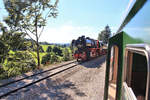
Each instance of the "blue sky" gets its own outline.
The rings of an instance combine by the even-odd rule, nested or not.
[[[41,35],[40,41],[45,41],[53,43],[66,43],[71,42],[72,39],[75,39],[80,36],[83,35],[96,39],[97,39],[98,35],[99,32],[102,31],[107,24],[109,25],[112,31],[112,33],[116,32],[120,25],[127,10],[129,4],[131,0],[59,0],[58,9],[59,14],[58,15],[56,19],[52,18],[49,20],[47,25],[44,31],[42,37]],[[0,0],[0,13],[1,11],[0,17],[0,21],[2,21],[2,18],[7,15],[5,11],[4,10],[3,2],[4,1]]]

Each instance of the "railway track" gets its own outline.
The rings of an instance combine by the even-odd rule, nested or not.
[[[6,83],[2,85],[0,85],[0,99],[4,97],[9,96],[11,94],[16,92],[20,90],[28,87],[34,84],[44,80],[51,77],[63,72],[74,67],[78,65],[77,63],[76,65],[76,61],[74,61],[61,65],[58,66],[44,71],[28,76],[17,80]],[[25,81],[26,83],[26,84],[24,83]],[[35,77],[36,79],[33,78]]]

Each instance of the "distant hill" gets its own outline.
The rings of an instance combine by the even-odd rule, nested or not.
[[[51,43],[44,41],[46,42],[39,42],[39,44],[46,45],[50,45],[63,46],[67,47],[70,46],[70,43]],[[25,38],[26,41],[31,41],[33,40],[29,39]]]
[[[64,46],[65,45],[66,46],[70,46],[70,43],[53,43],[43,42],[39,42],[39,44],[46,45],[51,45]]]

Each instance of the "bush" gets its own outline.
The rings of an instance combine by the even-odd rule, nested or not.
[[[66,47],[63,52],[63,60],[66,61],[70,60],[70,56],[69,51]]]
[[[52,49],[51,46],[48,46],[47,50],[45,51],[47,52],[51,52]]]
[[[52,51],[51,56],[51,61],[50,59],[51,63],[53,63],[58,61],[58,56],[54,53]]]
[[[50,62],[51,56],[48,52],[47,54],[42,57],[42,59],[41,63],[45,65],[47,62]]]
[[[1,62],[0,65],[0,73],[3,73],[4,72]]]
[[[7,64],[6,62],[3,67],[6,73],[7,73],[7,77],[14,76],[21,74],[35,68],[36,66],[36,64],[33,58],[32,59],[32,55],[27,52],[16,51],[18,52],[14,52],[16,53],[14,54],[9,55],[9,60],[7,60]]]
[[[43,54],[44,51],[42,46],[39,47],[39,52],[42,52]]]
[[[39,52],[43,53],[44,51],[43,47],[41,46],[39,46]],[[35,51],[37,51],[37,46],[35,45],[32,46],[34,47],[31,47],[33,51],[37,52]]]
[[[67,48],[65,48],[63,52],[63,60],[65,61],[72,60],[73,59],[72,55],[72,51],[68,51],[70,50]]]
[[[55,46],[53,49],[53,51],[56,55],[60,56],[64,56],[62,54],[62,50],[58,47]]]

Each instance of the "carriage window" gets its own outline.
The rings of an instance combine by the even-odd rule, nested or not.
[[[146,56],[142,55],[143,54],[133,53],[129,52],[127,60],[128,60],[127,63],[127,74],[126,81],[129,87],[131,87],[137,99],[138,100],[145,100],[146,91],[147,75],[147,63]]]
[[[116,45],[111,48],[110,63],[110,69],[109,76],[110,74],[109,79],[109,91],[108,89],[109,93],[108,91],[109,99],[111,100],[115,100],[117,91],[116,92],[117,84],[117,78],[118,64],[118,57],[119,49]]]

